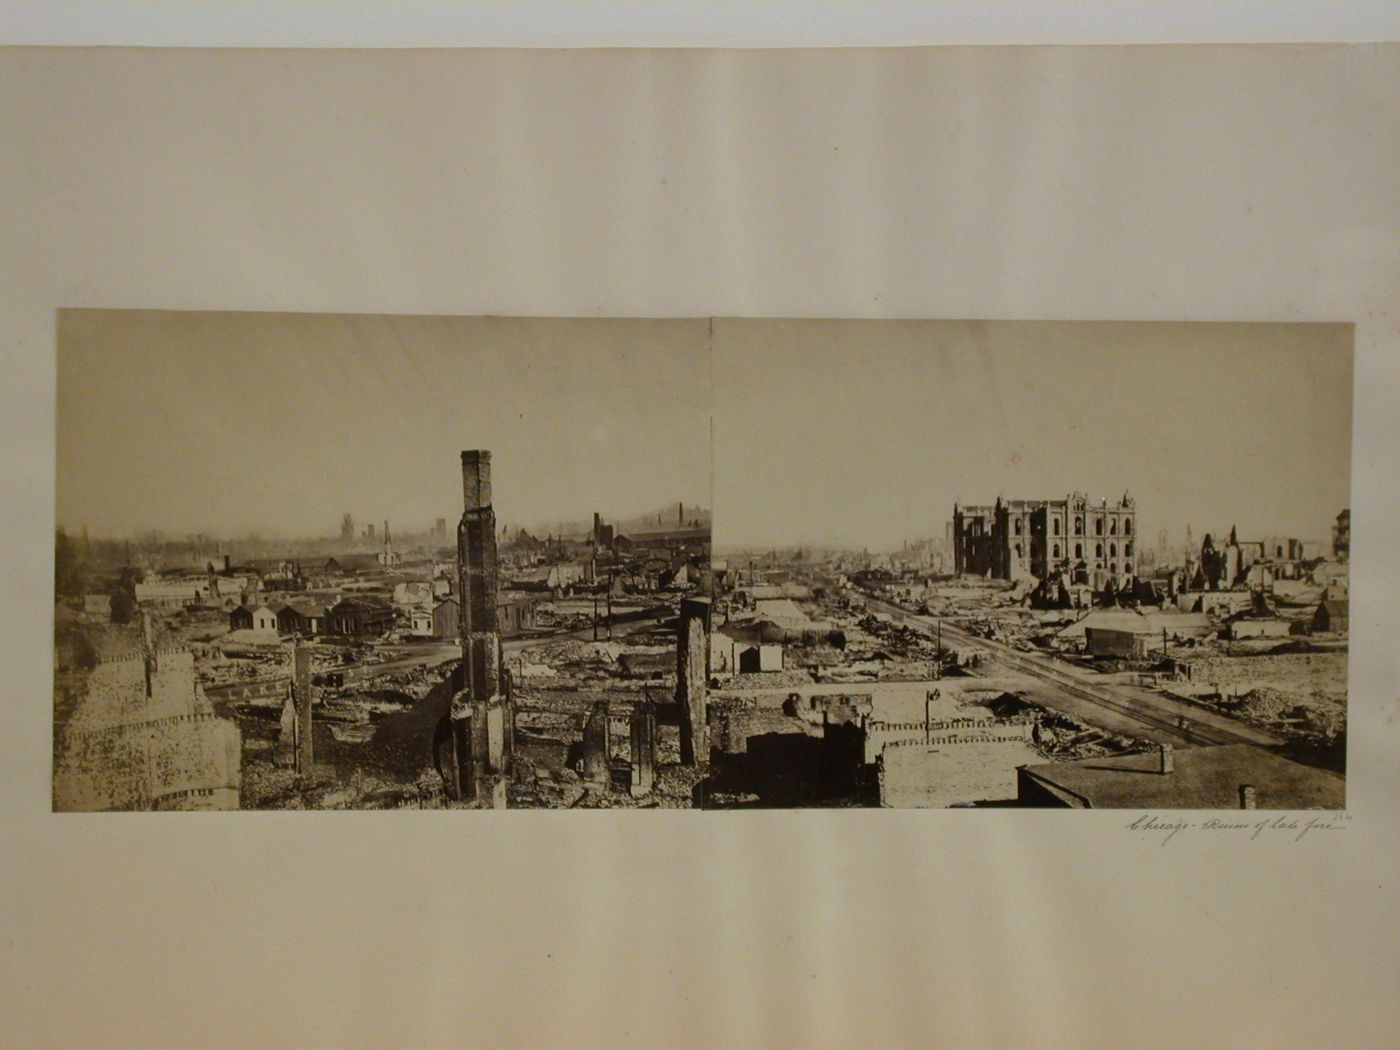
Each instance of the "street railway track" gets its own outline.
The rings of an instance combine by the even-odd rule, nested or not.
[[[1002,642],[974,635],[943,620],[940,627],[943,634],[962,643],[982,648],[992,659],[1054,686],[1079,699],[1162,734],[1175,737],[1179,743],[1203,745],[1244,743],[1256,746],[1277,746],[1285,742],[1273,734],[1235,722],[1222,715],[1211,713],[1208,718],[1154,708],[1148,696],[1137,697],[1137,704],[1089,683],[1056,666],[1050,658],[1024,653]],[[867,600],[929,636],[940,628],[930,619],[889,601],[865,594]]]

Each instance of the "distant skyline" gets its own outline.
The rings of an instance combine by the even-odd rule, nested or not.
[[[712,509],[716,544],[892,550],[906,540],[942,536],[954,502],[989,503],[998,497],[1058,500],[1074,490],[1114,502],[1126,490],[1136,499],[1143,542],[1155,546],[1161,528],[1178,548],[1189,522],[1196,540],[1238,526],[1242,540],[1277,534],[1327,541],[1336,512],[1349,505],[1352,333],[1350,325],[725,319],[494,318],[77,310],[59,312],[57,518],[67,530],[117,538],[155,527],[168,535],[334,537],[346,511],[357,523],[415,531],[460,517],[460,449],[492,449],[497,520],[527,527],[656,513],[679,502]]]
[[[297,533],[253,529],[235,533],[194,530],[171,530],[158,525],[146,526],[121,535],[96,533],[82,525],[71,527],[58,523],[68,536],[78,538],[85,534],[92,541],[111,541],[142,538],[153,533],[170,542],[182,542],[201,537],[207,541],[241,542],[253,539],[277,542],[338,540],[340,536],[340,520],[319,532]],[[677,509],[675,505],[655,507],[651,512],[617,514],[606,508],[598,508],[605,523],[639,532],[677,528]],[[497,519],[498,530],[509,530],[512,534],[523,528],[537,538],[585,533],[591,530],[591,517],[586,519],[521,522]],[[377,543],[382,539],[384,519],[355,518],[352,512],[352,521],[356,546]],[[403,536],[422,536],[431,534],[434,522],[408,522],[389,519],[390,533],[395,540]],[[709,508],[686,503],[687,523],[698,517],[706,526],[712,517]],[[459,514],[438,516],[445,519],[449,534],[453,533],[460,518]],[[374,541],[367,540],[363,532],[369,524],[375,529]]]
[[[497,520],[524,525],[590,520],[593,511],[629,518],[678,504],[711,507],[708,320],[640,320],[69,310],[58,315],[57,522],[72,533],[119,537],[154,528],[171,535],[305,537],[338,535],[341,516],[351,512],[359,534],[366,523],[417,532],[442,517],[453,527],[461,514],[460,450],[490,448]]]
[[[983,505],[998,497],[1058,500],[1077,490],[1114,503],[1126,491],[1136,500],[1143,543],[1154,546],[1163,527],[1178,547],[1190,523],[1196,541],[1238,525],[1241,540],[1276,534],[1329,542],[1332,520],[1349,503],[1353,333],[1351,325],[1082,322],[1008,322],[716,319],[714,329],[716,546],[817,546],[892,551],[904,540],[943,536],[955,502]]]

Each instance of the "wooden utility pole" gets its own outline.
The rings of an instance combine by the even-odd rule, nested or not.
[[[941,650],[941,618],[936,620],[936,643],[935,666],[935,679],[941,680],[941,661],[942,657]]]

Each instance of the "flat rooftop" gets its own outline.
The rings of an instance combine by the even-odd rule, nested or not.
[[[1239,744],[1175,750],[1173,773],[1158,774],[1159,757],[1156,752],[1027,766],[1021,771],[1056,793],[1068,793],[1093,808],[1239,809],[1239,787],[1247,783],[1255,787],[1257,809],[1342,809],[1345,805],[1345,779],[1337,774],[1306,766],[1251,745]]]

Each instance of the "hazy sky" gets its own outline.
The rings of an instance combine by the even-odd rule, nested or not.
[[[454,524],[462,512],[459,451],[485,447],[492,451],[497,520],[521,524],[589,519],[594,510],[619,518],[675,505],[711,505],[708,321],[405,317],[78,310],[60,312],[58,333],[57,512],[59,525],[103,537],[156,526],[172,533],[334,535],[345,511],[356,520],[419,530],[441,515]]]
[[[1197,535],[1238,524],[1242,539],[1274,534],[1329,539],[1331,520],[1348,503],[1353,333],[1349,325],[1179,324],[716,320],[714,332],[716,544],[825,544],[886,549],[922,535],[942,536],[954,502],[989,503],[997,496],[1055,499],[1077,490],[1114,501],[1127,489],[1137,500],[1140,531],[1153,542],[1162,527],[1179,543],[1189,522]]]
[[[1137,500],[1141,534],[1223,531],[1238,523],[1242,539],[1277,533],[1326,540],[1335,513],[1349,503],[1352,331],[1345,325],[1057,323],[716,319],[700,320],[620,320],[63,311],[58,324],[58,522],[113,536],[152,526],[180,533],[330,535],[348,510],[356,520],[414,529],[460,516],[459,450],[485,446],[493,451],[496,511],[500,521],[535,525],[603,513],[620,518],[672,505],[711,503],[710,417],[713,410],[715,541],[720,544],[826,544],[883,550],[920,536],[941,536],[954,501],[989,503],[997,496],[1058,499],[1077,489],[1114,501],[1126,488]]]

